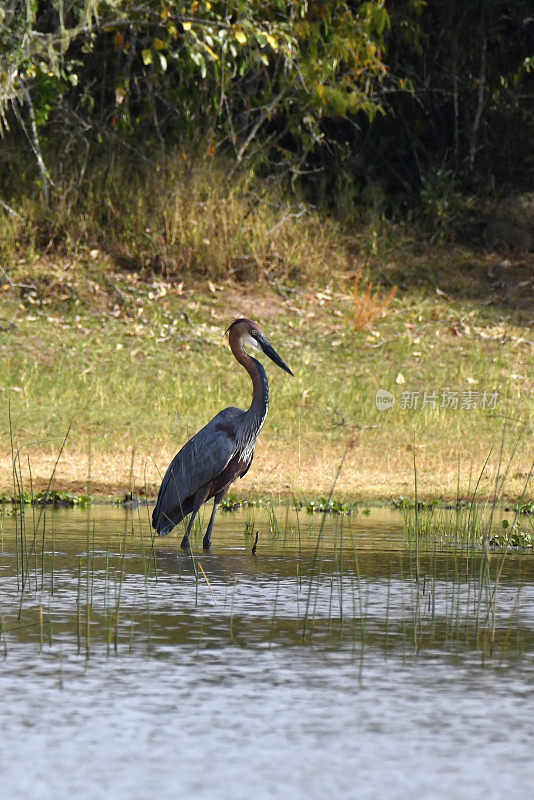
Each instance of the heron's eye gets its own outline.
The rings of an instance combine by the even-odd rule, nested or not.
[[[254,338],[255,337],[258,335],[258,331],[255,329],[254,328],[251,332],[251,334]]]

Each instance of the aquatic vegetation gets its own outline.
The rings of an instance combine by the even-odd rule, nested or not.
[[[33,501],[35,505],[49,505],[70,507],[77,506],[87,506],[90,502],[89,496],[85,495],[73,495],[68,492],[54,491],[48,492],[37,492]]]
[[[532,531],[527,531],[522,529],[517,521],[510,525],[508,520],[502,520],[501,526],[503,530],[492,533],[489,543],[491,547],[500,548],[526,549],[534,547],[534,526]]]
[[[75,495],[69,492],[54,491],[41,491],[34,494],[27,491],[23,491],[16,495],[8,494],[4,494],[0,495],[0,505],[27,506],[46,506],[63,507],[86,506],[90,504],[91,498],[87,495]]]
[[[225,511],[234,511],[240,508],[251,507],[257,507],[262,505],[264,501],[261,497],[253,499],[249,498],[239,498],[237,494],[230,491],[222,500],[220,506],[220,510]]]
[[[438,499],[426,502],[420,500],[416,501],[401,495],[397,498],[393,498],[392,503],[393,508],[400,510],[409,509],[413,509],[417,506],[418,510],[432,510],[438,507],[439,503]]]
[[[358,504],[356,501],[351,503],[330,498],[320,497],[309,501],[305,504],[306,512],[313,513],[350,514],[356,512],[358,509]]]
[[[518,514],[523,515],[528,515],[526,516],[534,515],[534,499],[529,501],[520,503],[516,509]]]

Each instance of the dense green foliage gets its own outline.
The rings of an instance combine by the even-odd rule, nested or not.
[[[534,174],[534,158],[528,130],[534,127],[531,42],[533,23],[529,0],[450,0],[376,0],[362,3],[337,0],[258,0],[222,2],[163,0],[8,0],[0,10],[0,122],[4,136],[0,149],[0,169],[4,200],[27,190],[19,166],[13,171],[14,149],[34,152],[36,168],[30,182],[42,188],[46,204],[67,175],[82,185],[87,164],[99,152],[126,146],[143,159],[172,148],[201,156],[224,152],[239,167],[290,178],[320,202],[348,210],[365,203],[396,214],[419,203],[435,218],[447,216],[461,192],[528,186]]]

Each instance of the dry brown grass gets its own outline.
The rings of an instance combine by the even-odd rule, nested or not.
[[[257,446],[254,464],[245,478],[232,487],[240,496],[255,495],[307,498],[328,494],[332,488],[341,460],[346,456],[335,487],[336,496],[348,496],[371,502],[386,501],[399,496],[413,497],[413,450],[408,446],[398,446],[386,452],[370,443],[288,443],[260,440]],[[166,448],[154,454],[126,451],[94,454],[91,461],[91,492],[98,496],[119,496],[133,489],[140,495],[156,496],[161,479],[161,474],[175,453]],[[421,445],[417,450],[419,497],[454,499],[457,491],[458,461],[456,453],[445,454],[433,452]],[[71,450],[67,447],[58,465],[54,482],[55,489],[85,494],[88,487],[88,453]],[[32,452],[31,465],[34,492],[46,489],[56,461],[56,452],[37,450]],[[483,451],[473,455],[473,461],[462,468],[460,479],[460,495],[465,498],[471,495],[485,458]],[[493,498],[499,456],[495,455],[484,471],[477,495],[480,500]],[[521,495],[527,474],[514,472],[507,478],[503,496],[512,499]],[[6,452],[0,458],[0,486],[9,491],[12,481],[11,458]],[[22,464],[22,471],[29,488],[28,465]]]
[[[82,187],[70,194],[68,203],[59,203],[44,216],[35,203],[26,200],[19,209],[21,220],[0,215],[0,237],[13,262],[22,255],[26,264],[49,254],[81,256],[97,249],[113,266],[138,272],[159,274],[165,280],[199,277],[213,280],[232,279],[242,282],[267,279],[281,283],[303,279],[313,282],[334,271],[347,269],[347,256],[339,224],[283,191],[279,185],[259,186],[246,174],[228,181],[226,165],[205,160],[191,165],[176,154],[165,157],[157,166],[139,164],[133,169],[130,159],[117,157],[109,162],[93,163]]]
[[[360,287],[362,276],[362,268],[360,264],[357,269],[353,285],[354,307],[354,330],[361,331],[366,329],[373,325],[377,320],[385,317],[388,313],[388,307],[396,295],[398,287],[394,286],[387,295],[381,297],[378,292],[373,292],[373,286],[371,282],[367,281],[364,287]]]

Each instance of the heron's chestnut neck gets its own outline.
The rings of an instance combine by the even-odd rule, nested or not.
[[[269,394],[269,389],[267,377],[265,370],[260,362],[251,356],[244,350],[243,343],[243,338],[249,331],[245,329],[241,330],[241,326],[236,326],[230,330],[229,341],[230,347],[235,358],[247,371],[251,379],[253,387],[252,401],[247,413],[251,419],[251,424],[257,433],[261,428],[268,410]]]

